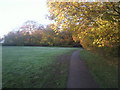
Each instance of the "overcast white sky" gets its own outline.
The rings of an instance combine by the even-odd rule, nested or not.
[[[16,28],[22,25],[25,21],[29,20],[33,20],[39,22],[41,24],[46,24],[50,23],[49,20],[45,19],[45,15],[48,13],[47,9],[46,0],[0,0],[0,37],[4,35],[5,34],[6,34],[10,31],[11,31]]]

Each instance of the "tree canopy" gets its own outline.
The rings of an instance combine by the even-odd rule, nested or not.
[[[31,21],[30,20],[26,21],[21,27],[20,26],[17,30],[9,32],[4,38],[5,41],[3,45],[11,45],[22,46],[20,45],[25,46],[80,46],[79,42],[74,42],[73,37],[72,39],[72,35],[71,33],[67,31],[63,31],[59,33],[57,33],[53,30],[51,29],[49,25],[45,27],[42,25],[34,21]]]
[[[56,31],[59,30],[59,31],[66,30],[72,32],[73,39],[80,42],[84,48],[88,49],[92,47],[102,47],[106,46],[109,47],[113,47],[120,46],[120,31],[119,27],[120,21],[120,2],[49,2],[48,0],[48,4],[50,15],[50,19],[54,20],[55,21],[53,25],[50,26]]]

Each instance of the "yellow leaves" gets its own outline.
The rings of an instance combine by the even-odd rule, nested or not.
[[[102,45],[98,45],[98,47],[102,47]]]
[[[94,40],[92,44],[94,45],[98,45],[98,47],[102,47],[102,46],[111,44],[112,43],[116,43],[120,40],[117,39],[120,38],[119,31],[118,26],[117,28],[118,24],[118,23],[108,21],[100,19],[97,19],[96,23],[98,26],[92,28],[91,31],[92,32],[94,33]]]
[[[103,47],[105,44],[104,40],[105,41],[103,38],[97,38],[99,39],[94,39],[93,44],[94,45],[99,47]]]
[[[94,46],[96,42],[93,42]]]
[[[87,38],[86,41],[83,40],[84,43],[88,43],[94,46],[96,46],[101,47],[109,44],[113,42],[115,43],[119,41],[118,39],[120,39],[120,35],[117,34],[120,32],[118,28],[119,24],[116,22],[111,21],[106,19],[103,19],[102,16],[104,16],[104,12],[105,13],[109,10],[106,7],[106,4],[100,3],[99,2],[93,3],[83,3],[71,2],[67,3],[65,2],[63,3],[52,3],[55,5],[51,5],[51,8],[52,14],[56,16],[55,19],[56,25],[55,25],[54,29],[56,29],[55,30],[59,28],[60,31],[61,27],[63,31],[64,30],[68,30],[68,29],[74,33],[72,34],[76,34],[77,38],[78,39],[80,40],[84,38]],[[111,3],[110,2],[107,6],[110,6]],[[105,16],[106,18],[108,17],[106,16]],[[55,27],[59,27],[58,28],[56,28]]]
[[[57,36],[59,33],[56,33]]]
[[[79,40],[80,39],[83,37],[79,36]]]
[[[92,33],[95,29],[93,28],[91,29]]]

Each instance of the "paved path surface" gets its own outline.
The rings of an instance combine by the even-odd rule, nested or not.
[[[72,57],[71,55],[70,67],[68,79],[67,88],[99,88],[99,87],[96,83],[88,70],[88,69],[85,64],[83,60],[80,59],[80,55],[78,54],[80,54],[80,50],[73,52]]]

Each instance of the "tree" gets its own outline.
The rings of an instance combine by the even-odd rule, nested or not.
[[[5,40],[5,44],[8,45],[36,45],[37,43],[37,46],[40,42],[41,38],[41,30],[45,29],[44,28],[42,25],[34,21],[29,20],[27,21],[20,27],[16,30],[14,31],[9,32],[8,35],[7,34],[4,38]]]
[[[27,45],[32,46],[34,45],[35,47],[36,45],[39,46],[77,46],[78,44],[78,42],[74,42],[72,38],[72,34],[71,33],[67,31],[63,31],[59,33],[59,34],[50,28],[50,25],[46,26],[46,28],[45,28],[41,25],[39,25],[34,22],[34,23],[30,21],[26,23],[25,23],[19,28],[15,31],[9,32],[8,35],[5,36],[5,43],[3,44],[8,45],[15,45],[19,46],[17,45],[22,46],[20,45],[29,46]]]
[[[74,40],[79,40],[83,47],[87,49],[89,49],[97,46],[98,47],[107,46],[111,47],[116,46],[114,47],[119,46],[120,39],[119,27],[118,29],[120,18],[120,6],[119,8],[120,2],[84,2],[78,3],[80,2],[49,2],[48,0],[48,4],[50,15],[51,13],[50,19],[54,20],[56,22],[52,26],[56,32],[56,30],[66,30],[71,31],[74,38]],[[105,36],[108,34],[109,34],[109,36]],[[107,32],[105,35],[104,32]]]

